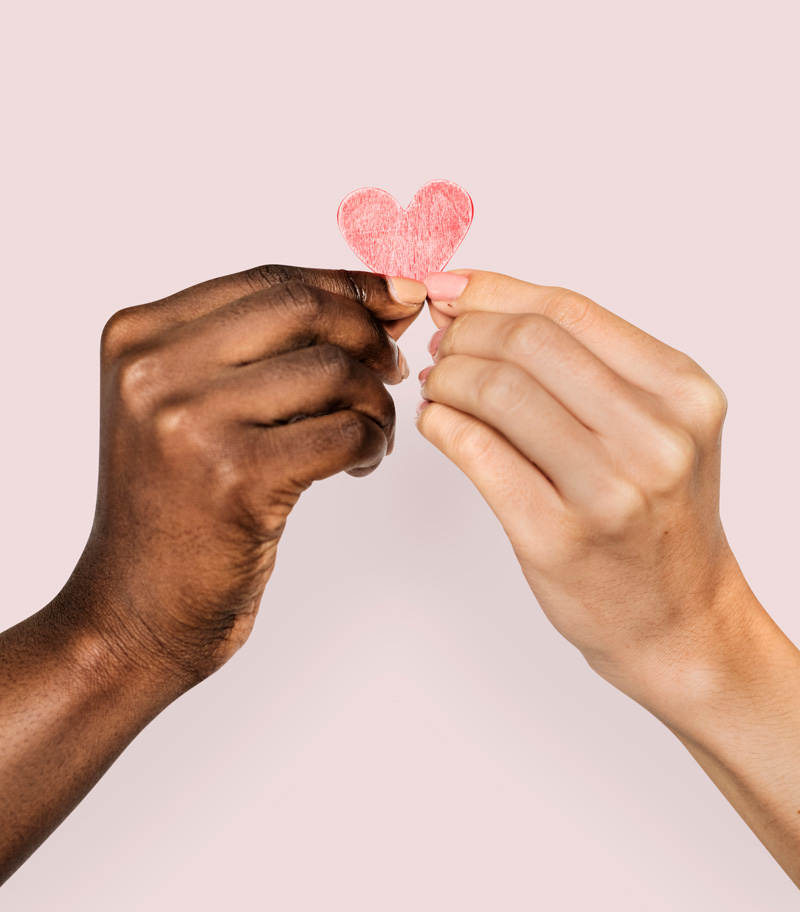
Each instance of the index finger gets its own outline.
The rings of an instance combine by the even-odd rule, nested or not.
[[[584,346],[625,379],[653,392],[663,392],[666,378],[677,370],[694,364],[691,359],[583,295],[560,287],[538,285],[500,274],[475,270],[462,269],[430,276],[425,279],[432,306],[451,317],[472,311],[485,311],[501,313],[536,313],[548,317],[582,342]],[[459,289],[452,276],[467,278],[466,286],[456,296],[452,294]]]
[[[427,292],[424,283],[401,277],[389,277],[368,272],[310,268],[281,265],[265,265],[200,283],[157,301],[125,309],[118,314],[117,324],[124,323],[126,331],[132,337],[129,341],[142,341],[149,336],[194,320],[244,297],[280,284],[292,281],[314,286],[360,303],[382,322],[391,336],[397,339],[418,314],[426,298]]]

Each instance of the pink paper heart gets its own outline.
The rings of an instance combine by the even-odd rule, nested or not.
[[[402,276],[422,280],[432,273],[442,271],[464,239],[473,218],[473,204],[469,195],[455,183],[445,180],[433,180],[419,189],[406,210],[386,191],[372,187],[359,189],[349,194],[341,203],[337,215],[340,231],[355,254],[372,270],[383,275]]]

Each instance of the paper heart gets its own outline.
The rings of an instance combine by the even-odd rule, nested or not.
[[[429,274],[442,271],[464,239],[473,218],[473,204],[469,194],[455,183],[445,180],[433,180],[419,189],[406,210],[386,191],[372,187],[359,189],[349,194],[340,204],[337,219],[341,233],[355,254],[372,270],[385,275],[402,276],[422,280]]]

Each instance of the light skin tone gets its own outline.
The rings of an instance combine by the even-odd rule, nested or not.
[[[646,708],[674,732],[796,884],[800,885],[800,653],[771,619],[749,588],[727,542],[719,517],[720,448],[726,401],[718,386],[695,362],[579,294],[560,288],[538,286],[493,273],[460,270],[426,279],[438,330],[430,342],[435,363],[421,372],[423,398],[417,421],[420,432],[470,477],[504,527],[532,591],[551,623],[575,646],[599,675]]]
[[[159,302],[122,311],[109,321],[102,342],[100,475],[95,523],[82,558],[62,592],[40,612],[0,636],[0,880],[9,876],[77,804],[134,736],[169,703],[220,667],[245,643],[253,625],[289,512],[309,484],[341,471],[360,476],[373,470],[393,445],[395,415],[386,386],[408,374],[395,342],[421,310],[426,286],[364,273],[264,267],[199,285]],[[503,524],[534,594],[553,625],[579,649],[596,673],[647,708],[675,733],[799,886],[800,870],[800,656],[752,594],[725,540],[718,512],[720,438],[726,404],[719,388],[694,362],[576,293],[463,269],[425,280],[438,332],[431,341],[436,364],[422,373],[424,402],[417,421],[420,432],[470,477]]]

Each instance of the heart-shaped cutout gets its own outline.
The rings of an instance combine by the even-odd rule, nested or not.
[[[433,180],[419,189],[408,207],[404,209],[387,191],[371,187],[359,189],[349,194],[340,204],[337,219],[341,233],[353,251],[371,270],[384,275],[409,277],[421,281],[428,275],[443,270],[465,237],[473,217],[473,204],[469,195],[458,184],[445,180]]]

